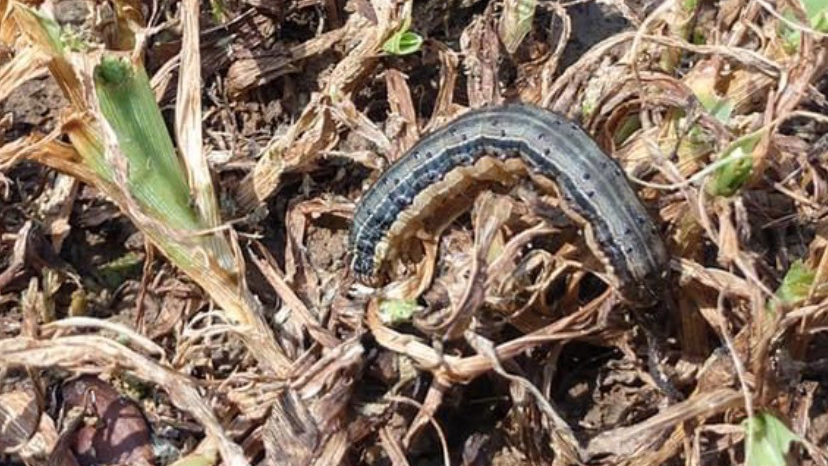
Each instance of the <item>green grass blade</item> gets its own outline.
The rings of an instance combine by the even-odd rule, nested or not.
[[[142,66],[133,66],[124,60],[105,57],[95,70],[94,79],[101,112],[114,130],[120,147],[127,160],[129,190],[144,206],[152,209],[155,215],[160,216],[172,226],[179,229],[192,230],[202,229],[202,225],[191,205],[189,189],[186,180],[186,174],[178,158],[172,141],[150,87],[148,78]]]

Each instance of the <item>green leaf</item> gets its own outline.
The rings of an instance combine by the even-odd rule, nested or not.
[[[624,119],[622,123],[618,127],[613,137],[615,144],[620,145],[624,143],[637,131],[641,128],[641,121],[637,115],[630,115]]]
[[[125,61],[110,57],[104,57],[100,65],[96,68],[95,73],[98,83],[105,85],[118,85],[122,84],[133,76],[132,67]]]
[[[408,55],[419,51],[423,42],[423,38],[418,34],[408,30],[406,30],[395,33],[392,37],[387,40],[383,46],[383,50],[388,53],[401,56],[404,55]]]
[[[218,24],[224,24],[227,20],[228,13],[227,12],[227,8],[223,0],[209,0],[211,15],[214,21]]]
[[[733,102],[728,99],[723,98],[721,99],[717,99],[708,109],[709,112],[720,121],[724,123],[727,123],[732,113],[734,106]]]
[[[802,0],[806,15],[809,19],[810,27],[817,31],[824,33],[828,33],[828,0]],[[796,30],[786,24],[781,23],[779,27],[779,32],[783,39],[784,48],[790,53],[794,53],[798,51],[800,40],[800,31]],[[800,22],[789,9],[785,9],[783,15],[785,18],[796,23]]]
[[[819,16],[820,14],[825,15],[828,11],[828,0],[803,0],[803,4],[806,11],[806,15],[810,18],[812,23],[812,27],[817,27],[814,23],[814,18]],[[827,31],[821,30],[823,32]]]
[[[386,300],[381,302],[379,308],[379,315],[382,321],[387,325],[395,325],[410,322],[415,312],[422,308],[413,300],[392,299],[394,300]]]
[[[708,193],[714,196],[720,196],[729,197],[738,192],[751,175],[753,165],[752,152],[763,136],[765,130],[760,130],[737,139],[727,147],[720,158],[724,163],[713,173],[712,180],[707,186]]]
[[[691,38],[691,43],[698,45],[703,45],[707,43],[706,35],[708,31],[704,29],[700,28],[696,28],[693,32]]]
[[[41,28],[29,28],[25,30],[27,34],[37,37],[37,41],[49,45],[44,50],[58,56],[63,56],[65,49],[62,37],[62,31],[60,25],[52,19],[42,15],[36,10],[21,3],[16,3],[15,6],[25,13],[29,18],[38,24]],[[25,24],[20,27],[25,27]]]
[[[96,274],[103,284],[111,289],[115,289],[124,283],[128,278],[136,276],[141,273],[143,262],[143,257],[135,252],[127,252],[126,254],[102,265],[97,269]]]
[[[791,266],[785,276],[776,293],[777,298],[786,303],[791,304],[806,298],[813,284],[816,277],[816,272],[808,268],[801,260],[796,260]]]
[[[747,466],[786,466],[786,457],[790,449],[790,444],[795,441],[802,441],[798,436],[789,430],[787,426],[773,415],[766,413],[761,413],[747,420],[742,424],[746,431],[746,440]]]
[[[699,101],[706,110],[721,122],[726,124],[730,118],[735,104],[730,99],[719,97],[713,89],[704,88],[704,89],[695,90],[694,92]]]
[[[60,39],[67,49],[77,52],[88,52],[91,48],[86,37],[85,37],[83,32],[72,27],[69,27],[61,29]]]
[[[191,204],[191,200],[186,173],[179,159],[144,70],[142,66],[133,66],[129,61],[105,56],[94,71],[94,79],[101,111],[115,133],[120,148],[127,161],[129,190],[142,206],[169,225],[179,230],[202,230],[203,226]]]

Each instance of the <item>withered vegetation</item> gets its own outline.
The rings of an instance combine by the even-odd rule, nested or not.
[[[0,1],[0,136],[0,462],[27,465],[218,463],[229,465],[438,464],[594,464],[598,465],[727,464],[828,464],[828,291],[828,4],[819,0],[624,1],[442,0],[13,1]],[[671,254],[668,294],[653,308],[639,309],[620,300],[577,226],[563,217],[556,198],[525,184],[468,197],[469,210],[438,236],[418,235],[393,262],[393,280],[381,293],[364,288],[348,272],[347,234],[356,201],[379,173],[425,135],[470,109],[510,101],[538,104],[577,120],[624,168],[655,219]]]

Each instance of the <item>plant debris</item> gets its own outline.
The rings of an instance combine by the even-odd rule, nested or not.
[[[528,464],[655,465],[674,464],[828,465],[828,292],[828,1],[545,2],[526,0],[324,0],[171,2],[49,0],[0,2],[0,413],[0,463],[18,465],[131,465]],[[423,137],[470,109],[511,101],[540,105],[578,122],[621,165],[654,218],[671,254],[669,296],[651,309],[632,309],[605,284],[602,262],[591,254],[580,228],[565,218],[558,198],[523,182],[507,190],[492,186],[461,199],[469,209],[436,236],[417,235],[392,263],[393,281],[380,292],[353,280],[346,243],[356,201],[379,174]]]

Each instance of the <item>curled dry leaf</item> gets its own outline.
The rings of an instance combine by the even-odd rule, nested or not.
[[[290,73],[296,73],[300,68],[296,65],[303,60],[318,54],[329,51],[333,48],[354,29],[353,20],[357,19],[353,17],[352,21],[344,26],[316,37],[293,47],[283,53],[276,56],[271,55],[243,58],[232,63],[228,72],[228,89],[231,94],[237,96],[256,87],[264,85],[283,75]]]
[[[470,26],[466,28],[461,39],[461,45],[464,58],[464,64],[469,81],[468,96],[471,108],[478,108],[486,105],[502,103],[502,99],[497,70],[500,53],[499,41],[495,26],[492,8],[488,8],[485,14],[476,18]]]
[[[273,464],[283,464],[294,466],[340,464],[346,451],[347,437],[346,421],[347,405],[353,390],[354,378],[362,364],[364,349],[357,340],[349,340],[330,350],[326,356],[302,373],[288,389],[279,394],[263,430],[263,437],[267,459]]]
[[[351,28],[349,36],[358,38],[357,42],[337,64],[324,82],[324,91],[314,95],[298,119],[285,135],[275,138],[265,149],[252,174],[240,187],[238,201],[242,210],[251,210],[261,202],[267,199],[281,187],[280,183],[282,174],[312,167],[320,155],[334,146],[338,140],[338,135],[334,129],[330,113],[325,107],[343,100],[348,100],[364,81],[368,73],[376,66],[378,54],[386,40],[400,28],[405,2],[394,0],[378,0],[371,4],[378,20],[373,24],[360,15],[352,15],[343,28]]]
[[[653,448],[653,443],[660,441],[660,437],[664,435],[664,431],[691,419],[696,419],[700,416],[710,417],[737,406],[741,401],[741,397],[738,391],[727,388],[721,388],[717,390],[708,392],[674,405],[645,421],[630,427],[621,427],[604,433],[591,439],[587,447],[590,456],[604,455],[610,453],[622,458],[638,455],[647,450]]]
[[[65,442],[60,442],[54,421],[46,414],[41,411],[40,402],[34,392],[26,389],[20,389],[0,394],[0,454],[18,456],[27,466],[78,466],[76,459],[70,450],[66,447]]]
[[[83,376],[64,384],[61,391],[64,402],[63,410],[81,409],[87,419],[72,435],[72,448],[82,466],[93,466],[110,464],[153,465],[154,458],[151,446],[149,426],[141,410],[136,403],[121,395],[110,385],[93,376]]]
[[[499,230],[509,217],[511,213],[511,205],[507,200],[495,196],[491,193],[485,193],[478,198],[475,204],[475,239],[473,248],[471,252],[471,262],[467,272],[456,274],[467,279],[449,287],[448,292],[451,298],[451,310],[443,317],[442,322],[435,326],[425,326],[428,333],[442,335],[444,340],[450,340],[458,338],[468,329],[476,312],[485,300],[485,291],[484,286],[487,280],[488,259],[492,245]]]
[[[397,115],[402,119],[402,129],[400,137],[396,138],[397,143],[395,149],[395,154],[402,154],[415,144],[419,138],[419,134],[416,114],[409,87],[405,80],[404,76],[396,70],[388,70],[385,75],[389,96],[389,102],[392,112]]]
[[[537,4],[537,0],[506,0],[504,3],[504,9],[498,22],[498,33],[507,51],[511,54],[515,53],[520,44],[526,36],[531,30]]]
[[[29,441],[36,431],[40,420],[41,411],[36,396],[32,392],[19,390],[0,394],[0,451],[7,453],[19,450]]]

